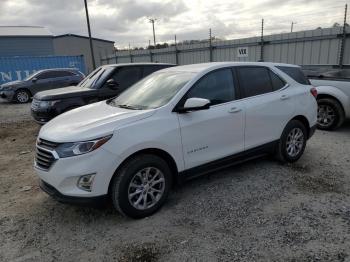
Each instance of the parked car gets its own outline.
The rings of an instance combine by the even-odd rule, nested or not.
[[[59,88],[77,84],[86,76],[78,70],[69,68],[58,68],[56,69],[47,69],[38,71],[30,76],[23,80],[9,82],[1,85],[0,88],[0,96],[10,101],[15,101],[19,103],[25,103],[29,102],[30,98],[38,92],[46,90]]]
[[[31,112],[32,116],[36,122],[43,124],[60,114],[81,106],[108,99],[117,95],[144,77],[158,70],[176,65],[172,64],[150,63],[131,63],[129,64],[123,64],[105,65],[98,68],[92,72],[78,85],[55,90],[46,91],[38,93],[34,96],[31,107]]]
[[[345,120],[350,118],[350,70],[341,70],[337,69],[322,71],[319,68],[314,70],[304,70],[312,85],[316,87],[318,94],[317,98],[318,106],[318,128],[324,130],[333,130],[341,126]]]
[[[110,197],[116,209],[123,214],[135,218],[146,217],[158,210],[164,203],[174,182],[180,182],[192,177],[266,154],[275,154],[283,162],[296,162],[303,154],[307,141],[313,134],[316,128],[317,116],[316,90],[312,86],[299,83],[279,69],[288,67],[300,70],[298,66],[283,64],[222,62],[181,66],[164,69],[149,76],[135,84],[117,97],[70,111],[57,117],[42,127],[37,140],[37,151],[34,167],[41,180],[40,185],[42,189],[55,198],[65,202],[86,202]]]

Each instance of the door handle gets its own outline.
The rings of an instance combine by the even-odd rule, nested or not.
[[[232,108],[227,112],[232,113],[237,113],[243,110],[240,108],[232,107],[234,108]]]
[[[281,95],[280,99],[283,100],[285,100],[289,98],[289,96],[287,95]]]

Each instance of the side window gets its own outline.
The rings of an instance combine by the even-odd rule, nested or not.
[[[233,82],[233,78],[231,69],[222,69],[209,73],[203,77],[196,83],[194,85],[186,95],[187,98],[192,98],[194,97],[207,99],[211,101],[211,105],[214,105],[231,101],[235,99],[235,91]]]
[[[279,69],[297,82],[304,85],[310,85],[310,83],[309,81],[302,71],[299,67],[278,66],[275,66]]]
[[[43,72],[38,75],[37,78],[38,79],[42,80],[52,78],[58,77],[56,72],[54,71],[46,71],[48,72]]]
[[[121,91],[129,87],[138,81],[141,77],[141,67],[137,66],[126,66],[128,67],[124,67],[118,68],[112,77],[118,85],[120,91]]]
[[[67,71],[56,71],[56,77],[63,77],[74,76],[74,73]]]
[[[271,71],[270,70],[270,74],[273,88],[274,91],[278,90],[282,88],[286,85],[285,81],[282,80],[278,75]]]
[[[143,77],[145,77],[153,73],[154,72],[162,69],[166,67],[158,66],[144,66],[143,69]]]
[[[240,85],[243,90],[245,97],[249,97],[258,95],[268,93],[273,91],[269,74],[269,70],[267,68],[261,67],[240,67],[238,69],[239,81]]]

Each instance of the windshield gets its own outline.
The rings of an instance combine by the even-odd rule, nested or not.
[[[40,71],[36,72],[34,72],[34,73],[28,76],[23,80],[26,81],[27,81],[40,74],[42,72]]]
[[[195,74],[187,72],[157,72],[159,73],[154,73],[133,85],[120,95],[109,102],[110,105],[124,108],[133,109],[151,109],[160,107],[164,105],[170,101],[174,96],[188,81],[192,79]]]
[[[78,86],[87,88],[92,89],[97,89],[99,88],[101,83],[107,78],[114,69],[114,67],[99,67],[92,72],[79,83]]]

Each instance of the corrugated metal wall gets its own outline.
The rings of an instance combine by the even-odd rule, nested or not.
[[[83,56],[47,56],[43,57],[0,57],[0,84],[2,84],[10,81],[21,80],[27,77],[33,73],[37,71],[42,69],[57,68],[78,68],[81,72],[85,73],[85,68]]]
[[[0,39],[0,57],[3,56],[41,56],[54,55],[53,41],[53,37],[50,36],[46,37],[34,37],[26,36],[28,37],[12,36],[2,36]]]
[[[303,65],[337,65],[339,61],[342,27],[329,28],[271,35],[264,36],[263,61],[279,62]],[[140,62],[157,62],[176,63],[176,52],[178,57],[178,64],[182,65],[186,64],[210,62],[210,52],[209,43],[198,43],[200,44],[180,45],[177,46],[178,53],[174,46],[168,48],[152,50],[141,50],[123,51],[117,52],[115,56],[112,56],[102,59],[101,64]],[[212,42],[212,53],[213,61],[259,61],[261,58],[261,48],[260,37],[251,37],[242,39],[219,41]],[[350,35],[347,35],[343,64],[350,65]],[[238,57],[238,48],[245,48],[249,51],[246,57]],[[350,33],[350,29],[347,27],[347,34]]]

